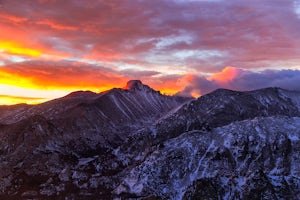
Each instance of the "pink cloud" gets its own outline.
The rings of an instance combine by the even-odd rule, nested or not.
[[[284,89],[292,90],[296,90],[300,91],[300,85],[298,84],[300,80],[300,70],[267,70],[259,72],[255,72],[238,68],[230,67],[226,67],[220,72],[212,75],[208,77],[193,75],[189,75],[181,79],[184,81],[185,88],[178,94],[187,96],[195,94],[203,95],[213,91],[214,90],[220,88],[242,91],[251,90],[269,87],[280,87]]]

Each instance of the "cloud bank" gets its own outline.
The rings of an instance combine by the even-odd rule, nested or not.
[[[266,70],[259,72],[254,72],[246,70],[239,68],[229,67],[225,67],[221,72],[208,77],[191,75],[183,78],[183,82],[186,86],[182,91],[177,94],[181,95],[188,96],[192,94],[203,95],[208,93],[216,89],[221,88],[242,91],[252,90],[269,87],[279,87],[284,89],[300,91],[300,70]]]

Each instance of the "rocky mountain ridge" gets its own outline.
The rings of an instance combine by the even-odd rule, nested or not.
[[[276,88],[269,88],[246,92],[240,92],[220,89],[194,100],[187,98],[165,96],[138,81],[129,81],[125,88],[112,90],[98,94],[81,91],[72,93],[66,97],[35,106],[20,105],[15,107],[0,107],[0,198],[13,199],[161,199],[300,199],[300,162],[298,158],[300,147],[300,93]]]

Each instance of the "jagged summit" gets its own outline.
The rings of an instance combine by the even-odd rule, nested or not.
[[[127,83],[126,87],[129,89],[133,89],[141,86],[144,84],[140,81],[142,80],[129,80]]]
[[[131,90],[138,90],[153,91],[153,89],[149,87],[150,86],[144,84],[139,80],[129,80],[124,88],[124,89]]]

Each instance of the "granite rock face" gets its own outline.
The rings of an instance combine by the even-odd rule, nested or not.
[[[76,92],[59,99],[33,106],[24,105],[0,107],[0,199],[6,199],[300,199],[300,93],[276,88],[269,88],[247,92],[239,92],[220,89],[194,100],[187,98],[163,95],[138,81],[129,81],[125,88],[112,90],[98,94],[82,91]]]

